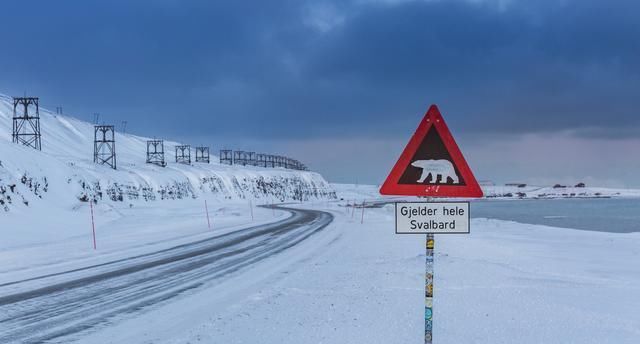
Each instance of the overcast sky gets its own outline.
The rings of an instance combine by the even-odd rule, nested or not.
[[[83,1],[16,1],[2,4],[0,67],[0,93],[38,95],[46,108],[63,107],[64,112],[90,121],[96,111],[106,123],[118,124],[127,119],[129,132],[212,146],[214,150],[227,147],[286,154],[299,159],[336,182],[381,183],[430,104],[436,102],[478,179],[498,182],[569,183],[584,181],[593,185],[640,187],[640,35],[640,1],[546,0],[468,0],[240,1],[133,0]]]

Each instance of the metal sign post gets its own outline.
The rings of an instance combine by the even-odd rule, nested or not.
[[[425,322],[424,343],[431,344],[433,336],[433,314],[434,254],[435,234],[465,234],[470,232],[470,223],[469,202],[399,202],[395,204],[396,220],[396,234],[426,234],[425,251],[425,309],[424,318]]]
[[[432,344],[433,334],[433,293],[434,271],[434,251],[435,237],[433,233],[426,234],[425,251],[425,323],[424,344]],[[428,196],[427,201],[431,203],[432,198]]]
[[[425,257],[425,319],[424,344],[431,344],[433,339],[433,294],[434,272],[434,234],[468,234],[470,231],[469,202],[431,202],[432,197],[452,198],[457,197],[471,198],[482,197],[482,191],[436,106],[432,104],[382,186],[379,192],[384,195],[409,196],[419,196],[428,197],[429,202],[404,202],[395,204],[396,216],[396,234],[426,234]]]
[[[433,292],[434,262],[434,234],[431,233],[426,235],[426,252],[425,267],[426,265],[425,274],[425,323],[424,344],[432,344],[432,332],[433,310]]]

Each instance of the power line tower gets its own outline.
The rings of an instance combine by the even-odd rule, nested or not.
[[[201,147],[196,147],[196,155],[195,159],[197,163],[198,162],[210,163],[209,147],[199,146]]]
[[[234,151],[233,154],[233,163],[237,165],[240,165],[245,166],[246,164],[245,152],[243,151]]]
[[[260,153],[256,155],[256,166],[267,167],[267,155],[262,153]]]
[[[266,158],[265,167],[271,167],[271,168],[275,167],[275,156],[273,155],[267,155]]]
[[[275,157],[275,166],[278,167],[284,167],[284,157],[277,155]]]
[[[191,164],[190,145],[179,145],[175,147],[175,159],[176,163],[188,164],[189,165]]]
[[[167,166],[164,157],[164,149],[163,140],[159,140],[153,139],[155,140],[147,140],[147,156],[146,163],[154,164],[163,167]]]
[[[221,164],[233,165],[233,152],[232,150],[224,149],[220,151],[219,159]]]
[[[13,100],[13,135],[12,133],[13,142],[34,148],[34,149],[41,150],[41,135],[39,118],[39,98],[35,97],[14,97]],[[29,114],[29,106],[35,107],[35,114]],[[18,114],[18,106],[22,106],[22,114]]]
[[[94,163],[109,165],[112,169],[116,169],[115,133],[114,126],[112,125],[96,125],[94,128]]]
[[[246,156],[247,164],[254,166],[256,165],[256,153],[254,152],[246,152]]]

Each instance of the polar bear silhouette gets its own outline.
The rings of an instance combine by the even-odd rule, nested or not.
[[[416,181],[419,183],[423,183],[427,178],[430,174],[432,176],[431,183],[436,184],[443,183],[447,183],[447,178],[451,178],[454,184],[459,184],[459,179],[451,162],[447,160],[438,160],[430,159],[428,160],[417,160],[411,163],[412,166],[422,169],[421,177]]]

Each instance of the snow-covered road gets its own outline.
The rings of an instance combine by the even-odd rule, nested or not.
[[[257,207],[252,225],[248,203],[215,204],[214,228],[208,229],[198,200],[164,203],[162,208],[149,207],[117,208],[119,216],[111,216],[108,206],[99,210],[99,250],[87,250],[87,237],[69,235],[58,241],[7,247],[0,254],[0,343],[58,343],[117,344],[121,343],[162,344],[208,343],[421,343],[424,329],[424,236],[396,235],[394,231],[395,209],[386,199],[368,200],[365,208],[352,201],[298,203],[276,211]],[[435,261],[434,338],[438,343],[599,343],[637,343],[640,335],[640,273],[636,263],[640,254],[640,234],[579,230],[472,217],[470,235],[437,236]]]
[[[68,342],[79,337],[82,333],[99,325],[109,325],[117,315],[129,314],[170,299],[187,291],[197,288],[207,282],[223,277],[293,246],[325,228],[333,219],[333,215],[324,211],[281,208],[291,212],[292,216],[274,223],[255,226],[187,244],[177,246],[152,253],[59,273],[0,284],[0,343]]]

